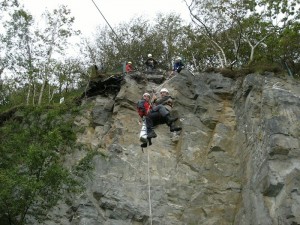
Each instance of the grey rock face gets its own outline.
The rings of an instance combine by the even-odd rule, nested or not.
[[[160,85],[151,82],[139,84],[128,76],[116,98],[107,98],[99,97],[89,100],[94,107],[76,119],[76,124],[86,130],[78,136],[78,143],[90,146],[103,154],[93,157],[94,170],[83,179],[86,189],[81,195],[72,197],[72,203],[68,205],[63,203],[52,211],[46,224],[94,225],[98,224],[111,225],[232,225],[269,225],[300,224],[300,87],[298,81],[276,78],[271,75],[261,75],[253,74],[234,80],[215,73],[202,73],[194,75],[185,70]],[[144,92],[158,91],[163,87],[167,88],[173,97],[175,106],[172,113],[180,117],[179,123],[183,128],[181,132],[171,133],[166,125],[160,125],[155,128],[158,137],[152,140],[153,144],[142,152],[138,138],[140,129],[135,104]]]
[[[241,145],[241,156],[245,157],[243,172],[246,179],[244,182],[242,204],[236,218],[237,224],[300,224],[299,211],[299,187],[297,185],[299,178],[299,159],[300,147],[299,143],[300,95],[299,82],[280,79],[268,76],[249,75],[244,80],[242,85],[244,94],[236,95],[235,104],[235,109],[238,118],[239,134],[244,139]],[[297,198],[294,197],[296,192]]]

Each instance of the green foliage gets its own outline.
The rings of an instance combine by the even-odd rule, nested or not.
[[[287,59],[295,63],[299,61],[299,57],[294,55],[298,51],[299,41],[299,32],[287,32],[287,28],[291,31],[291,27],[298,23],[300,18],[296,11],[299,10],[299,0],[284,1],[278,0],[273,1],[267,0],[252,0],[246,1],[222,0],[195,0],[191,1],[185,0],[185,1],[193,19],[193,24],[195,25],[197,34],[206,38],[205,42],[195,48],[192,52],[200,48],[200,54],[204,53],[201,58],[204,63],[202,68],[222,66],[223,67],[230,67],[231,62],[235,62],[235,67],[243,67],[249,62],[262,59],[267,60],[271,63],[275,61],[279,62],[282,59],[287,60],[286,53],[293,56]],[[279,46],[286,43],[285,48]],[[288,40],[292,40],[284,43],[283,39]],[[196,68],[200,66],[194,64]]]
[[[281,20],[281,22],[286,22],[292,18],[300,12],[296,12],[299,10],[299,0],[253,0],[251,1],[255,1],[257,5],[262,6],[264,7],[263,14],[271,20]]]
[[[93,169],[93,165],[92,160],[96,155],[102,155],[101,153],[93,150],[89,151],[87,155],[82,159],[76,167],[76,174],[80,176],[82,176],[88,171]]]
[[[238,74],[237,71],[232,70],[228,68],[223,68],[216,70],[224,76],[224,77],[228,77],[233,79],[237,77]]]
[[[75,191],[76,183],[71,177],[71,174],[62,166],[62,158],[67,146],[72,146],[75,142],[76,137],[72,129],[73,118],[65,116],[67,109],[61,108],[37,108],[29,107],[17,112],[22,119],[7,121],[0,129],[0,217],[6,217],[11,223],[20,225],[27,224],[27,217],[31,216],[39,220],[43,219],[44,210],[54,206],[64,191]]]
[[[172,69],[172,60],[174,60],[176,56],[181,55],[182,51],[181,48],[181,44],[184,38],[183,35],[183,31],[184,31],[182,23],[183,23],[179,15],[174,14],[170,14],[166,15],[159,14],[156,20],[156,24],[154,28],[162,44],[161,48],[159,49],[158,56],[160,56],[161,57],[157,59],[162,62],[161,63],[161,67],[164,69]]]
[[[67,7],[62,5],[51,12],[44,13],[45,24],[43,27],[37,28],[34,23],[35,21],[32,15],[23,8],[17,4],[14,4],[15,7],[11,9],[7,15],[3,16],[3,24],[4,32],[0,34],[0,49],[3,54],[0,57],[0,70],[3,68],[9,70],[9,78],[5,85],[5,91],[1,91],[0,96],[5,98],[5,101],[1,101],[0,104],[9,104],[12,106],[23,103],[30,105],[50,103],[54,94],[58,92],[61,96],[63,91],[68,91],[78,84],[83,73],[79,60],[71,59],[65,59],[65,51],[67,50],[69,37],[80,33],[73,29],[74,17],[70,16],[70,11]],[[64,56],[64,62],[57,62],[54,57]],[[0,5],[9,5],[4,1],[0,1]]]
[[[265,64],[263,65],[259,65],[255,66],[255,68],[256,72],[261,73],[268,72],[272,72],[276,74],[283,73],[283,69],[281,67],[276,64]]]
[[[278,75],[280,74],[284,74],[284,70],[283,69],[280,65],[280,64],[273,62],[275,63],[272,63],[266,60],[262,60],[262,59],[253,62],[246,67],[248,68],[254,72],[262,74],[266,72],[272,72]]]
[[[0,113],[1,113],[13,107],[21,104],[24,103],[24,99],[25,97],[22,92],[14,92],[10,93],[3,93],[2,98],[3,96],[2,102],[0,102]],[[5,90],[1,89],[0,92]],[[17,94],[18,93],[20,94]]]
[[[51,103],[48,103],[48,102],[46,98],[41,107],[41,108],[46,107],[44,106],[50,107],[50,105],[54,106],[59,105],[59,106],[60,107],[56,108],[61,110],[65,108],[73,111],[77,111],[79,108],[77,107],[80,102],[80,97],[84,91],[84,88],[80,88],[76,89],[69,89],[69,90],[62,93],[57,93],[53,94],[53,97]],[[0,114],[18,105],[20,105],[24,104],[26,97],[26,88],[20,88],[12,91],[9,95],[5,97],[5,101],[1,102],[0,103]],[[61,96],[62,98],[63,96],[65,100],[63,104],[59,104]],[[31,106],[37,110],[38,110],[39,106]],[[47,98],[48,96],[47,91],[44,97]]]
[[[99,29],[95,41],[96,44],[86,43],[86,50],[85,54],[89,57],[91,61],[98,65],[104,66],[105,70],[117,72],[115,69],[120,69],[123,62],[132,60],[134,68],[142,70],[145,66],[144,63],[147,58],[147,54],[151,53],[155,59],[159,62],[159,68],[166,69],[170,69],[172,61],[177,55],[181,53],[181,42],[184,37],[182,36],[183,30],[183,23],[179,15],[173,14],[164,15],[160,14],[155,19],[153,25],[143,18],[136,18],[125,24],[121,24],[114,29],[115,33],[113,32],[106,27]],[[118,36],[118,40],[116,40],[115,32]]]

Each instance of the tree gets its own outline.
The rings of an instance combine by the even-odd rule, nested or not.
[[[183,28],[182,21],[179,15],[173,14],[164,15],[160,13],[156,19],[156,24],[154,27],[155,32],[158,34],[160,40],[163,44],[163,49],[160,50],[162,51],[160,55],[164,57],[161,58],[162,63],[165,64],[165,67],[171,69],[172,67],[172,61],[177,55],[181,55],[182,50],[180,49],[183,35]]]
[[[152,27],[148,21],[141,18],[136,18],[127,23],[121,24],[112,31],[107,27],[99,28],[94,44],[90,42],[86,44],[85,54],[90,57],[90,62],[98,65],[99,64],[110,70],[114,68],[120,67],[121,63],[125,61],[132,61],[134,66],[135,67],[141,69],[148,53],[151,53],[160,63],[160,67],[165,68],[169,68],[173,57],[180,52],[178,47],[182,37],[181,20],[179,16],[174,14],[166,15],[165,16],[161,14],[156,19],[155,23]],[[116,41],[116,34],[118,37],[118,41]]]
[[[29,104],[29,100],[31,92],[31,87],[35,81],[34,74],[36,70],[35,59],[37,57],[35,49],[35,44],[34,35],[31,29],[34,21],[32,15],[22,9],[16,9],[11,16],[11,20],[6,23],[5,26],[7,28],[6,39],[6,43],[8,51],[7,57],[9,62],[9,69],[15,71],[18,75],[19,81],[23,81],[23,82],[28,84],[28,89],[26,101],[27,105]]]
[[[181,45],[181,54],[185,59],[186,63],[188,62],[195,69],[199,70],[200,68],[201,60],[203,52],[202,44],[203,40],[202,40],[200,35],[197,35],[196,31],[190,26],[186,26],[183,30],[183,35]]]
[[[248,8],[252,11],[260,11],[265,20],[269,20],[268,21],[283,27],[289,23],[289,21],[296,20],[294,19],[299,19],[299,7],[300,1],[298,0],[251,0],[247,2],[249,2],[251,7]]]
[[[45,20],[45,24],[42,29],[37,30],[33,29],[34,22],[33,18],[30,14],[20,7],[17,8],[9,14],[10,18],[5,24],[6,34],[2,36],[2,38],[6,52],[6,67],[10,69],[10,73],[14,73],[14,78],[17,83],[19,89],[26,87],[27,92],[26,97],[26,103],[29,104],[31,99],[32,104],[35,104],[37,94],[38,98],[37,104],[41,105],[43,99],[43,95],[47,84],[55,78],[54,74],[51,71],[56,61],[54,59],[61,57],[68,46],[67,42],[68,38],[75,34],[79,33],[72,28],[74,18],[70,16],[70,11],[64,6],[60,6],[60,8],[55,10],[51,13],[47,11],[44,15]],[[39,96],[37,92],[38,88],[40,88]],[[50,86],[48,86],[50,91]]]
[[[260,16],[258,15],[253,15],[249,17],[244,19],[243,18],[242,24],[243,28],[243,32],[242,36],[244,41],[248,44],[250,48],[250,52],[248,64],[250,64],[254,59],[254,54],[256,49],[259,45],[263,45],[266,46],[265,42],[268,37],[275,34],[276,30],[276,28],[269,22],[263,22]]]
[[[79,33],[72,28],[74,21],[74,17],[70,16],[71,11],[67,7],[63,5],[56,9],[51,13],[47,11],[44,15],[46,21],[45,28],[37,33],[40,40],[40,49],[43,57],[41,59],[45,69],[42,70],[42,84],[39,96],[38,104],[40,105],[42,101],[43,94],[46,86],[50,78],[51,74],[51,63],[55,53],[62,56],[67,47],[67,42],[68,38]]]
[[[266,51],[274,51],[265,44],[271,40],[275,40],[277,33],[281,33],[290,23],[297,21],[300,17],[298,12],[299,8],[299,0],[284,1],[278,0],[273,1],[269,0],[251,0],[247,1],[225,0],[219,0],[215,1],[209,0],[185,0],[187,6],[193,19],[194,24],[199,28],[200,32],[206,39],[209,45],[205,47],[214,49],[215,56],[219,58],[218,63],[221,67],[233,65],[235,62],[238,65],[245,63],[249,64],[254,61],[256,55],[261,57]],[[248,51],[246,48],[248,44]]]
[[[6,67],[8,66],[8,60],[6,56],[7,51],[8,52],[6,48],[6,42],[7,40],[4,34],[5,32],[5,28],[0,26],[0,69],[0,78],[1,80],[1,75]],[[14,8],[19,6],[19,4],[17,0],[10,1],[6,0],[0,0],[0,23],[3,25],[5,22],[6,17],[9,17],[9,14]]]
[[[143,59],[149,50],[153,51],[153,46],[156,42],[159,43],[158,40],[153,33],[150,32],[151,29],[148,21],[140,19],[142,18],[137,18],[132,20],[128,23],[121,24],[113,30],[116,32],[112,32],[108,27],[100,27],[98,28],[94,43],[91,42],[87,43],[84,52],[85,55],[89,56],[90,60],[90,63],[100,65],[99,68],[103,67],[105,70],[112,71],[116,68],[120,67],[123,62],[132,60],[134,67],[138,68],[143,61]],[[118,37],[118,41],[116,41],[115,35],[119,36]]]
[[[53,82],[52,87],[58,86],[57,89],[59,90],[53,90],[54,93],[54,91],[58,91],[59,96],[62,97],[63,95],[63,91],[66,93],[70,91],[70,89],[74,88],[78,88],[78,84],[80,81],[82,75],[84,75],[84,68],[82,68],[82,64],[78,59],[72,58],[68,58],[63,61],[57,62],[55,63],[55,67],[53,68],[53,72],[55,75],[55,82]],[[49,97],[54,95],[50,93]],[[53,99],[49,99],[50,101]]]
[[[1,143],[0,150],[0,218],[6,218],[9,225],[19,225],[28,224],[28,219],[33,217],[41,222],[44,218],[44,211],[54,206],[66,190],[71,191],[76,190],[71,186],[76,184],[66,169],[64,169],[61,159],[67,145],[71,146],[74,142],[76,137],[71,127],[71,121],[57,121],[57,117],[65,111],[61,109],[57,111],[47,109],[47,115],[41,110],[33,110],[33,108],[28,108],[28,110],[23,110],[23,121],[10,121],[0,127],[0,139]]]
[[[231,64],[228,59],[226,49],[228,49],[223,46],[233,41],[231,49],[235,49],[235,54],[231,61],[236,60],[238,52],[242,29],[238,29],[238,31],[233,37],[232,34],[229,40],[228,38],[229,36],[225,33],[232,27],[240,27],[240,22],[246,13],[244,3],[239,1],[231,0],[217,0],[219,1],[211,0],[206,0],[202,1],[196,0],[190,0],[192,1],[185,0],[187,6],[193,19],[194,24],[200,29],[201,33],[214,50],[215,54],[218,59],[218,63],[221,67],[225,67]]]

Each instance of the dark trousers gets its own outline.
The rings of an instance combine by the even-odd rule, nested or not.
[[[146,121],[147,131],[151,131],[153,127],[157,125],[166,123],[166,116],[169,115],[169,111],[162,105],[157,105],[152,109],[146,117]]]

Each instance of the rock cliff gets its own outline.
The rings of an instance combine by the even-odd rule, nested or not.
[[[85,191],[77,196],[73,196],[67,203],[61,202],[53,211],[49,212],[49,219],[45,224],[54,225],[147,225],[267,225],[300,224],[300,88],[299,81],[276,77],[272,74],[252,74],[234,79],[228,78],[216,73],[206,73],[192,74],[186,70],[161,84],[134,79],[127,75],[117,95],[97,95],[84,100],[85,111],[77,117],[75,124],[83,128],[85,132],[78,134],[77,142],[86,148],[76,150],[66,160],[66,165],[72,167],[87,154],[86,147],[101,153],[92,158],[93,169],[84,178]],[[160,125],[155,128],[158,137],[153,140],[153,144],[142,152],[138,136],[140,129],[135,104],[144,92],[159,91],[161,87],[167,88],[175,99],[175,106],[172,113],[179,116],[183,130],[172,134],[166,125]]]

